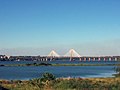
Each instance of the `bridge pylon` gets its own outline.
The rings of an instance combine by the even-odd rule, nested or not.
[[[74,49],[70,49],[69,52],[68,52],[63,56],[66,57],[70,57],[70,60],[72,60],[72,58],[77,57],[81,57]]]
[[[59,53],[58,55],[53,49],[48,55],[48,57],[60,57]]]

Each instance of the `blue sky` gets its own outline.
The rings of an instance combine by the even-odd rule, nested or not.
[[[108,55],[120,55],[120,1],[118,0],[0,0],[0,54],[13,55],[47,55],[52,49],[56,50],[59,54],[65,54],[70,48],[74,48],[77,51],[83,56]]]

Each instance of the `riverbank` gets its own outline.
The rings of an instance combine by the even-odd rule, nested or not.
[[[37,78],[39,79],[34,79],[26,81],[15,80],[11,81],[4,80],[0,81],[0,85],[5,88],[9,90],[120,90],[120,78],[88,78],[84,79],[80,78],[62,78],[46,80],[42,80],[41,78]]]
[[[29,63],[25,64],[11,64],[5,65],[7,64],[1,64],[0,67],[7,66],[11,66],[9,67],[16,66],[120,66],[120,64],[62,64],[58,63],[54,64],[46,63]]]

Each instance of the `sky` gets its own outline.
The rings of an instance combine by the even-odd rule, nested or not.
[[[111,55],[116,56],[120,55],[120,0],[0,0],[0,54],[11,55],[48,55],[51,50],[55,50],[58,54],[63,55],[68,52],[68,50],[72,48],[76,50],[81,56],[107,56]]]

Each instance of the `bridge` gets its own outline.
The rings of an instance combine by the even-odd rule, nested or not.
[[[78,52],[73,49],[71,49],[64,55],[60,55],[56,52],[53,50],[46,56],[12,56],[0,55],[0,61],[3,60],[7,61],[8,60],[12,61],[13,59],[13,61],[16,60],[32,60],[41,61],[45,61],[60,60],[65,60],[76,61],[74,60],[81,61],[117,61],[119,59],[120,61],[120,56],[105,56],[95,57],[81,56]]]
[[[60,55],[58,55],[53,49],[48,55],[48,57],[60,57]]]
[[[59,60],[69,59],[71,61],[77,60],[82,61],[117,61],[117,58],[115,57],[110,56],[106,56],[102,57],[104,56],[98,57],[84,57],[83,55],[83,57],[77,52],[73,49],[71,49],[64,55],[60,55],[53,50],[48,54],[49,55],[45,57],[48,58],[45,60],[56,60],[61,59]]]

